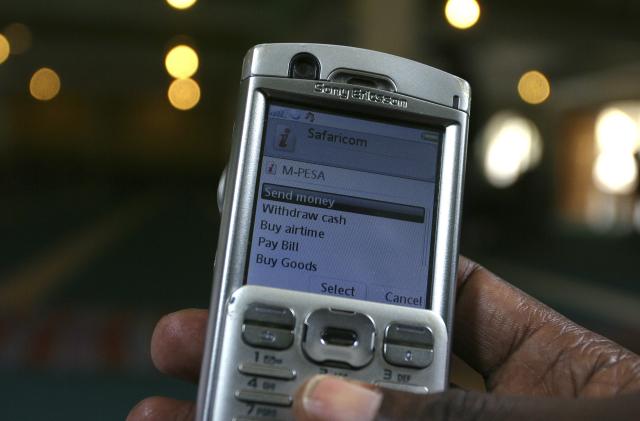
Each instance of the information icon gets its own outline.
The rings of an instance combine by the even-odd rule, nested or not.
[[[296,137],[292,132],[291,128],[285,125],[278,125],[276,130],[276,134],[274,142],[275,149],[283,150],[289,152],[293,152],[295,149]]]

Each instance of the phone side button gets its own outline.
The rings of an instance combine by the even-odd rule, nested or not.
[[[288,407],[292,405],[293,400],[290,395],[277,393],[248,390],[244,389],[235,391],[235,396],[239,401],[266,404]]]
[[[296,377],[296,371],[285,367],[277,367],[263,364],[249,363],[240,363],[238,367],[239,372],[243,374],[285,380],[294,380]]]
[[[388,389],[418,394],[427,394],[430,390],[425,386],[421,386],[415,385],[405,384],[390,382],[377,381],[373,383],[377,386]]]

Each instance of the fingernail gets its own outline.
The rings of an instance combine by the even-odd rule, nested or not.
[[[303,407],[307,414],[317,420],[348,421],[372,421],[378,412],[382,399],[381,393],[351,382],[330,376],[317,376],[309,381],[303,393],[302,400]]]

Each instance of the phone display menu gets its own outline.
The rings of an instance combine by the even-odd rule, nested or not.
[[[268,109],[252,232],[246,284],[260,285],[426,309],[427,303],[441,136],[441,131],[376,121],[280,104],[271,104]]]

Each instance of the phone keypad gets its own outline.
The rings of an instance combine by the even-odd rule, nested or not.
[[[292,309],[255,302],[246,307],[242,320],[241,331],[244,342],[253,348],[268,349],[255,352],[255,358],[238,363],[237,369],[246,379],[244,385],[235,390],[234,397],[250,407],[244,415],[237,414],[234,421],[277,421],[281,415],[288,419],[293,400],[291,385],[298,377],[297,370],[287,366],[284,357],[294,342],[296,320]],[[434,358],[434,338],[431,329],[423,325],[392,322],[385,327],[381,350],[374,350],[375,327],[366,315],[353,312],[334,312],[328,309],[320,309],[310,314],[319,320],[307,315],[301,346],[306,356],[322,365],[324,361],[313,353],[310,344],[316,342],[324,344],[324,348],[338,350],[328,360],[346,362],[358,371],[358,364],[351,360],[360,348],[356,344],[362,344],[369,352],[364,365],[373,357],[373,352],[381,352],[386,363],[395,366],[420,370],[432,365]],[[428,387],[411,383],[412,373],[399,373],[397,383],[395,377],[391,381],[381,380],[374,382],[380,387],[422,394],[430,392]],[[358,318],[357,322],[347,323],[353,318]]]

